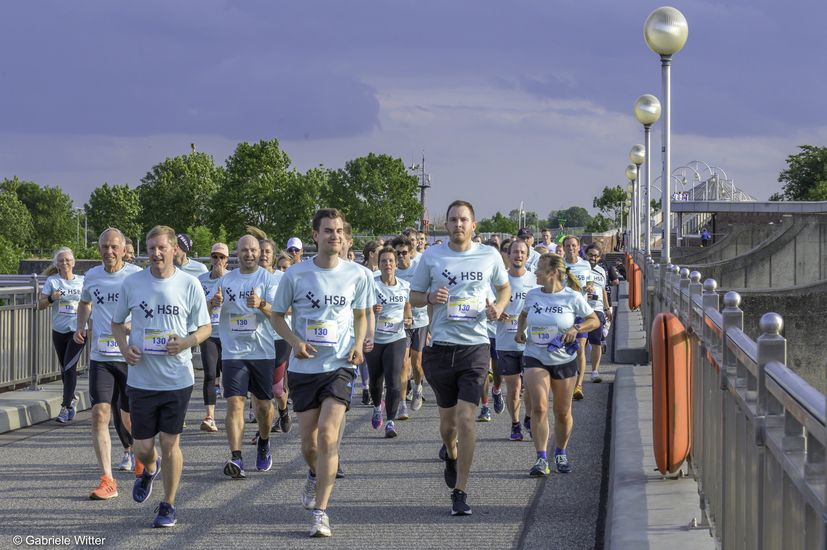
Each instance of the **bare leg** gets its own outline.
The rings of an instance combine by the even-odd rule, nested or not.
[[[174,505],[183,467],[183,456],[179,444],[180,438],[178,434],[171,434],[160,432],[159,437],[162,455],[162,475],[165,493],[165,499],[169,504]]]
[[[520,404],[521,383],[520,374],[515,375],[507,375],[503,377],[506,389],[506,407],[510,415],[512,423],[520,422]]]
[[[455,406],[447,409],[440,408],[440,433],[448,451],[448,456],[457,460],[457,482],[455,488],[465,492],[467,485],[474,454],[476,437],[475,432],[475,422],[476,404],[460,400]],[[464,436],[457,442],[457,434],[461,431]]]
[[[323,510],[327,508],[328,502],[333,490],[339,458],[338,451],[340,430],[344,423],[346,408],[344,404],[332,398],[328,398],[323,401],[319,414],[318,423],[316,458],[316,507]]]
[[[566,449],[573,427],[573,418],[571,412],[573,389],[574,391],[574,377],[561,380],[551,380],[551,387],[553,395],[553,409],[555,416],[555,439],[556,447],[562,449]]]
[[[227,399],[227,409],[225,423],[230,451],[240,451],[242,448],[242,441],[244,430],[244,411],[246,403],[246,397],[242,396],[233,396]]]
[[[550,374],[544,368],[527,368],[524,373],[527,395],[530,395],[532,407],[531,411],[531,420],[532,437],[536,451],[547,451],[549,433],[548,414],[548,401]],[[571,397],[568,402],[571,403]]]
[[[111,407],[110,403],[99,403],[93,406],[92,413],[92,440],[94,449],[100,466],[104,474],[108,477],[112,478],[111,459],[111,440],[109,430]]]

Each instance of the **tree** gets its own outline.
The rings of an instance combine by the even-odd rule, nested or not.
[[[19,262],[22,258],[24,253],[22,248],[18,247],[11,243],[8,239],[1,235],[0,236],[0,274],[16,274],[19,270]]]
[[[93,235],[98,235],[111,226],[119,229],[127,236],[133,239],[141,236],[141,227],[139,222],[140,204],[138,192],[127,185],[111,185],[106,183],[92,191],[88,203],[83,206],[88,219],[89,228]]]
[[[548,223],[550,227],[586,227],[591,220],[591,216],[585,208],[577,206],[573,206],[566,209],[557,211],[553,211],[549,213],[549,218]]]
[[[498,211],[490,218],[480,220],[477,225],[477,232],[482,233],[497,233],[516,234],[519,228],[518,229],[517,221],[509,216],[507,217]]]
[[[532,228],[538,228],[539,224],[539,217],[537,213],[533,211],[527,211],[523,210],[522,213],[524,219],[523,224],[524,227]],[[518,228],[519,230],[520,216],[520,209],[512,209],[509,213],[509,218],[514,221],[515,224],[518,224]]]
[[[142,231],[147,231],[154,226],[161,224],[182,230],[187,227],[211,223],[210,217],[213,211],[213,198],[220,187],[224,176],[222,167],[215,165],[212,155],[194,152],[190,154],[169,158],[156,165],[145,175],[137,189],[140,207],[139,221]]]
[[[287,153],[281,150],[277,139],[267,141],[262,140],[257,143],[240,143],[226,162],[224,183],[214,197],[214,202],[220,206],[220,213],[206,224],[216,233],[223,224],[231,238],[242,236],[247,225],[253,225],[263,229],[277,244],[285,243],[291,235],[309,240],[311,227],[309,222],[318,206],[319,197],[327,183],[327,171],[320,168],[311,169],[304,174],[290,167],[291,162]]]
[[[777,194],[770,198],[774,200],[780,199],[794,201],[822,201],[827,200],[827,147],[820,147],[808,145],[803,145],[798,147],[802,152],[787,157],[787,168],[781,172],[778,178],[778,182],[783,184],[781,198]]]
[[[593,199],[593,207],[598,208],[601,213],[607,214],[611,214],[610,218],[619,222],[623,222],[620,218],[624,209],[627,196],[626,191],[620,186],[613,187],[604,187],[600,196]]]
[[[6,240],[9,247],[16,249],[31,249],[34,230],[31,214],[15,192],[6,190],[0,189],[0,224],[0,237]]]
[[[0,183],[0,189],[14,192],[29,212],[33,229],[31,240],[25,247],[30,250],[50,253],[54,249],[71,243],[75,235],[76,227],[76,219],[72,208],[73,204],[72,198],[57,187],[42,187],[36,183],[28,181],[21,181],[15,176],[12,180],[7,179]]]
[[[585,231],[589,233],[601,233],[609,231],[612,225],[613,221],[603,216],[602,214],[598,213],[593,217],[585,228]]]
[[[417,197],[419,179],[409,174],[402,159],[383,154],[368,153],[368,155],[348,161],[343,169],[331,171],[329,175],[329,183],[323,196],[323,205],[341,209],[352,226],[360,231],[375,235],[399,232],[401,228],[415,225],[422,215],[422,209]]]
[[[192,238],[193,245],[189,255],[193,257],[208,256],[214,243],[218,242],[222,242],[228,245],[231,250],[235,247],[235,243],[227,243],[227,234],[222,224],[216,233],[212,232],[208,226],[199,226],[191,227],[186,230],[187,234]]]

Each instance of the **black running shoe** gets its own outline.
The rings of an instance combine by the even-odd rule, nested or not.
[[[343,471],[341,467],[341,463],[337,464],[336,479],[341,479],[345,477],[345,473]]]
[[[444,477],[446,484],[449,488],[455,488],[457,481],[457,460],[455,459],[446,458],[445,463],[444,473]]]
[[[472,515],[471,507],[466,502],[467,494],[459,489],[454,489],[451,494],[452,504],[452,516],[461,516]]]
[[[443,443],[439,451],[438,455],[440,460],[444,461],[448,459],[447,449],[446,445]]]
[[[371,406],[372,402],[369,391],[368,389],[363,389],[362,394],[362,404],[364,405]]]

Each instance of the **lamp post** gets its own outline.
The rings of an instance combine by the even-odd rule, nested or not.
[[[627,252],[630,250],[630,237],[629,239],[630,231],[630,213],[631,201],[628,197],[624,202],[624,213],[626,216],[626,218],[624,244]]]
[[[661,7],[654,10],[648,17],[644,25],[644,37],[648,47],[661,56],[663,109],[662,144],[663,165],[662,170],[662,186],[663,238],[662,243],[661,262],[665,265],[670,262],[671,204],[670,186],[671,162],[670,152],[671,129],[671,56],[681,50],[685,44],[688,36],[688,26],[685,16],[678,10],[671,7]]]
[[[634,183],[635,187],[635,219],[636,227],[635,231],[636,235],[635,243],[636,249],[642,250],[642,239],[641,222],[643,217],[642,212],[642,207],[643,203],[640,173],[640,166],[644,163],[646,154],[646,148],[640,144],[636,144],[630,149],[629,158],[636,168],[636,179]]]
[[[659,100],[653,95],[649,94],[645,94],[638,97],[634,104],[634,112],[636,119],[644,126],[644,148],[645,182],[643,198],[644,204],[643,212],[645,212],[644,218],[645,224],[645,253],[647,257],[651,257],[651,163],[649,155],[651,148],[651,126],[660,119],[661,107]]]
[[[637,215],[635,205],[636,207],[635,187],[634,183],[637,178],[637,166],[631,164],[626,167],[625,173],[626,177],[629,181],[627,188],[629,194],[630,208],[630,213],[628,225],[629,229],[631,247],[630,250],[634,251],[637,246],[637,234],[636,225]]]
[[[420,164],[413,163],[408,169],[416,175],[419,175],[420,181],[418,186],[420,190],[420,199],[422,210],[422,216],[419,221],[419,225],[418,229],[421,231],[425,231],[425,217],[426,209],[425,202],[426,198],[425,196],[426,190],[430,188],[431,176],[425,172],[425,157],[423,151],[421,162]]]

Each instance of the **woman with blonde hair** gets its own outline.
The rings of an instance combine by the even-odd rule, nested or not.
[[[74,274],[75,259],[72,250],[66,246],[55,251],[52,263],[46,273],[50,274],[45,283],[38,299],[37,308],[41,310],[52,307],[52,339],[61,367],[61,376],[63,383],[63,397],[60,411],[56,421],[61,424],[71,421],[75,416],[75,391],[77,384],[77,366],[84,344],[74,343],[73,336],[77,328],[77,311],[83,286],[84,277]]]

